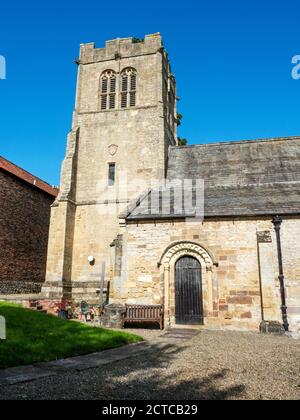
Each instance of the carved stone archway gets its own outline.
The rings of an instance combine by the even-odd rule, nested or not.
[[[175,314],[176,310],[175,305],[175,266],[177,261],[184,256],[191,256],[198,260],[201,266],[202,274],[203,299],[204,311],[204,317],[207,318],[214,309],[214,304],[218,299],[218,294],[214,267],[219,265],[211,252],[198,243],[187,241],[182,241],[171,244],[165,251],[159,263],[159,265],[161,272],[161,283],[164,297],[165,317],[165,327],[176,325]]]

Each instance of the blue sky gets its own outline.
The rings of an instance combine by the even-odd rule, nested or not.
[[[79,43],[96,42],[97,46],[102,47],[106,39],[131,36],[140,37],[149,33],[161,32],[172,62],[172,66],[178,82],[178,92],[180,97],[179,110],[185,117],[179,134],[188,138],[190,144],[229,140],[250,139],[291,135],[300,135],[300,82],[291,78],[292,56],[300,54],[300,37],[299,26],[300,4],[299,0],[284,1],[270,0],[235,1],[231,0],[197,1],[153,0],[149,2],[116,0],[112,2],[91,0],[79,1],[31,1],[2,2],[0,12],[0,55],[5,56],[7,64],[7,80],[0,80],[0,154],[52,184],[59,184],[60,165],[65,153],[66,136],[70,128],[75,95],[76,67],[73,62],[78,55]]]

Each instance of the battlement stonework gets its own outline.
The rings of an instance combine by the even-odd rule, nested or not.
[[[122,38],[106,41],[105,48],[97,48],[95,43],[80,44],[80,64],[86,64],[103,61],[116,60],[116,55],[125,58],[130,58],[150,54],[156,54],[158,50],[162,48],[163,46],[161,35],[159,34],[147,35],[145,36],[144,40],[137,40],[134,38]]]

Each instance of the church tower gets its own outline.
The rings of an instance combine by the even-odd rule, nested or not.
[[[109,278],[110,245],[120,233],[119,214],[127,208],[131,201],[136,199],[154,183],[163,183],[165,178],[169,146],[177,144],[176,84],[160,34],[147,35],[143,40],[131,38],[119,39],[106,42],[105,48],[99,49],[93,43],[81,45],[78,62],[78,75],[76,99],[72,128],[68,138],[66,155],[62,168],[60,193],[52,208],[46,282],[43,288],[43,294],[50,299],[96,300],[101,281],[101,273],[104,262],[106,267],[105,276]]]

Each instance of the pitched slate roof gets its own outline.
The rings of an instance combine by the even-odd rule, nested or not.
[[[0,169],[20,179],[26,183],[31,185],[54,197],[58,195],[59,190],[51,186],[37,177],[36,177],[28,172],[12,163],[4,158],[0,156]]]
[[[168,172],[167,176],[169,180],[203,179],[205,183],[204,217],[273,215],[278,214],[300,214],[300,137],[289,137],[287,138],[265,139],[260,140],[232,142],[170,148],[168,166]],[[152,217],[146,212],[141,212],[141,206],[145,208],[145,200],[150,200],[154,192],[150,191],[147,197],[128,213],[127,220],[135,220],[151,218],[166,218],[180,216],[170,212],[166,213],[162,212],[158,215]]]

